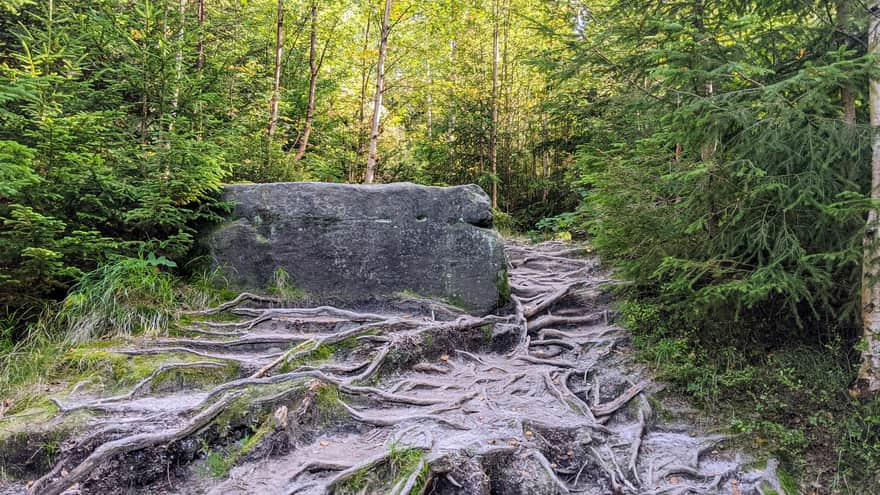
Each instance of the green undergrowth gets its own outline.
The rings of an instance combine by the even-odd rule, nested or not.
[[[110,335],[121,336],[137,334],[158,335],[164,332],[173,318],[176,307],[175,278],[168,272],[163,270],[164,265],[172,262],[141,257],[137,258],[122,258],[102,266],[83,277],[72,289],[62,303],[57,316],[66,336],[74,342],[82,342]]]
[[[317,345],[313,342],[309,341],[304,343],[294,345],[291,350],[294,352],[309,350],[307,354],[301,356],[284,362],[279,368],[280,372],[285,373],[303,366],[315,366],[324,363],[333,357],[337,350],[336,344],[323,344]],[[311,350],[308,349],[311,345]]]
[[[387,459],[378,466],[364,468],[360,470],[345,482],[336,487],[333,493],[337,495],[354,495],[367,492],[376,493],[389,490],[399,482],[406,480],[416,472],[425,457],[425,451],[415,448],[402,447],[396,444],[391,444]],[[428,464],[422,464],[417,482],[410,493],[421,493],[422,489],[428,478]]]
[[[261,400],[291,391],[301,389],[309,380],[305,378],[274,384],[255,386],[245,389],[244,393],[231,402],[213,421],[217,428],[217,433],[220,438],[228,438],[237,428],[246,427],[255,430],[262,422],[265,416],[269,412],[264,406]]]
[[[213,422],[217,445],[213,446],[203,439],[201,449],[205,459],[204,466],[206,473],[213,477],[222,478],[242,459],[249,455],[276,429],[277,419],[272,415],[277,403],[258,404],[257,398],[278,397],[280,402],[290,405],[302,402],[296,396],[299,391],[305,391],[311,380],[307,378],[282,383],[251,387],[240,397],[231,403]],[[320,384],[315,392],[313,414],[310,419],[299,417],[293,420],[311,422],[316,429],[349,415],[340,405],[338,388],[330,384]]]
[[[231,289],[221,270],[197,272],[184,279],[168,271],[177,265],[163,257],[141,255],[137,257],[120,257],[83,276],[62,302],[45,313],[38,325],[48,332],[66,341],[77,343],[101,339],[134,336],[164,336],[177,323],[191,323],[192,320],[176,321],[178,310],[209,307],[233,298],[238,294]],[[210,315],[207,319],[227,319],[229,315]]]
[[[630,300],[619,305],[623,324],[632,330],[638,358],[651,365],[656,375],[670,385],[670,393],[687,395],[710,416],[738,434],[740,446],[755,454],[758,460],[774,457],[782,462],[780,477],[790,494],[801,493],[794,479],[818,482],[835,493],[858,494],[878,494],[880,488],[880,399],[865,403],[850,399],[847,390],[855,375],[856,359],[838,339],[819,345],[770,345],[759,338],[734,340],[731,336],[743,334],[721,328],[696,328],[665,307],[650,302]]]
[[[507,269],[506,269],[499,270],[497,274],[496,287],[498,294],[498,300],[497,304],[500,307],[505,305],[510,301],[511,291],[509,280],[509,275]]]
[[[204,467],[207,475],[219,478],[225,477],[230,469],[243,457],[249,453],[274,430],[271,404],[260,403],[257,399],[276,396],[283,401],[282,395],[292,390],[301,389],[307,382],[307,378],[284,383],[250,387],[239,397],[232,401],[212,422],[213,437],[210,443],[205,438],[201,438],[201,450],[205,460]]]
[[[470,306],[467,301],[463,298],[455,295],[443,297],[437,296],[430,296],[422,294],[410,289],[404,289],[394,294],[397,296],[405,299],[409,298],[414,299],[440,302],[450,307],[463,312],[468,312]]]
[[[111,391],[126,387],[147,376],[160,364],[201,360],[189,355],[143,356],[128,357],[109,351],[112,347],[122,345],[128,338],[186,334],[181,327],[193,322],[186,319],[178,321],[175,316],[180,309],[199,308],[214,305],[234,297],[220,271],[197,273],[185,280],[167,271],[175,265],[163,257],[142,254],[136,257],[119,257],[81,278],[63,302],[53,306],[47,306],[39,318],[34,318],[19,340],[3,339],[0,343],[0,396],[14,402],[10,414],[23,410],[44,399],[46,394],[67,390],[78,382],[86,380],[92,382],[89,386]],[[159,378],[166,386],[173,376],[184,385],[205,379],[213,380],[218,370],[180,370]],[[230,365],[218,372],[222,375],[237,373],[237,367]],[[207,319],[223,320],[227,315],[218,315]]]
[[[315,402],[318,420],[324,423],[330,423],[349,418],[349,413],[340,405],[340,393],[337,387],[332,384],[322,384],[318,390],[315,398]]]
[[[298,301],[307,299],[309,295],[305,290],[297,287],[288,272],[282,267],[277,267],[273,273],[273,279],[267,288],[267,292],[288,301]]]
[[[239,373],[239,363],[216,360],[209,360],[185,353],[165,353],[154,355],[127,355],[115,352],[113,348],[125,344],[119,340],[95,341],[78,347],[45,346],[34,350],[29,354],[35,356],[43,368],[28,377],[33,379],[18,383],[7,383],[3,394],[12,404],[6,414],[13,415],[34,412],[34,408],[50,411],[55,410],[47,398],[54,395],[64,397],[79,385],[80,391],[97,392],[103,395],[122,393],[152,374],[163,365],[201,361],[210,361],[223,365],[216,368],[199,368],[167,370],[155,377],[150,385],[149,392],[164,392],[184,389],[205,388],[237,377]]]
[[[205,467],[208,474],[213,477],[218,478],[225,477],[231,468],[235,466],[238,461],[249,453],[275,429],[271,416],[267,416],[256,428],[252,429],[239,440],[213,450],[206,442],[202,441],[202,451],[205,456]]]
[[[492,208],[493,226],[499,233],[506,237],[518,232],[516,221],[513,216],[499,209]]]

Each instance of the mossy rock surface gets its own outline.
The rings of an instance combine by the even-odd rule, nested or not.
[[[316,302],[324,300],[354,303],[391,297],[404,289],[453,303],[475,313],[485,314],[507,301],[506,259],[501,236],[492,228],[493,218],[489,199],[479,186],[432,187],[406,183],[366,185],[316,183],[269,183],[227,185],[223,199],[237,204],[228,221],[205,235],[205,242],[215,267],[219,267],[234,286],[253,291],[274,286],[279,269],[289,278],[288,285],[306,292]]]

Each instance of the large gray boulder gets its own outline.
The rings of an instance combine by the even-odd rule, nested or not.
[[[355,303],[380,300],[406,292],[442,299],[475,313],[488,313],[507,298],[506,260],[500,236],[493,230],[489,198],[478,186],[430,187],[406,183],[375,185],[357,185],[322,183],[269,183],[232,185],[226,188],[223,199],[236,203],[230,219],[207,234],[207,245],[214,265],[222,268],[232,285],[240,289],[261,290],[271,286],[277,269],[284,269],[297,289],[303,290],[315,301],[340,301]]]

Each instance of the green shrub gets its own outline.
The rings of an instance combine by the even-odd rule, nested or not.
[[[501,233],[506,235],[514,233],[518,230],[514,218],[509,214],[497,209],[493,209],[492,212],[493,220],[493,224],[496,230]]]

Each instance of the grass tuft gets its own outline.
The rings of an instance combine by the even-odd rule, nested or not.
[[[306,292],[296,287],[292,279],[287,270],[282,267],[277,267],[273,273],[273,280],[268,288],[268,292],[276,296],[286,300],[299,300],[306,297]]]
[[[67,339],[75,343],[106,337],[128,336],[141,333],[153,336],[165,333],[176,310],[176,300],[173,276],[142,255],[136,258],[119,258],[84,276],[62,303],[57,319]]]

